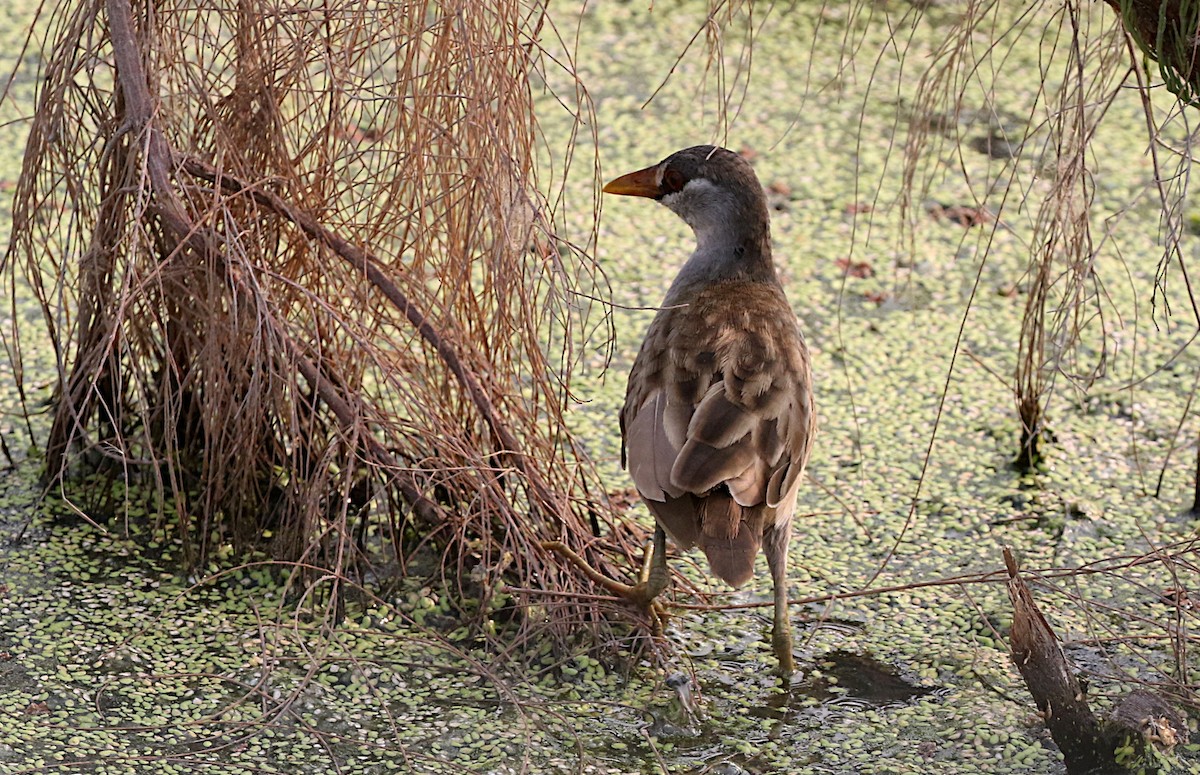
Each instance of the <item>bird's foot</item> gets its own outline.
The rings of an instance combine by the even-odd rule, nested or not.
[[[652,635],[657,638],[663,636],[668,619],[667,611],[657,596],[665,589],[667,578],[665,572],[659,573],[650,560],[649,551],[638,583],[633,585],[626,584],[603,574],[595,569],[577,553],[560,541],[545,541],[540,544],[543,549],[557,553],[577,567],[593,582],[617,596],[646,611],[649,617]]]

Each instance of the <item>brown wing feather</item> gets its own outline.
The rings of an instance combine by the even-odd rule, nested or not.
[[[650,500],[661,501],[669,497],[678,497],[683,493],[683,489],[673,485],[670,479],[671,467],[680,449],[673,444],[664,429],[664,413],[666,405],[666,398],[662,391],[656,391],[645,401],[626,428],[626,447],[633,451],[626,463],[640,495]]]
[[[683,548],[699,543],[716,574],[735,586],[749,579],[766,525],[785,526],[792,517],[796,493],[810,452],[815,425],[808,354],[796,320],[780,288],[764,283],[730,283],[707,287],[684,306],[659,312],[632,370],[622,416],[623,454],[639,491],[661,524]]]
[[[696,494],[704,494],[730,480],[742,477],[755,466],[757,455],[748,433],[744,437],[729,445],[718,447],[689,439],[676,458],[670,474],[672,483],[683,490]]]

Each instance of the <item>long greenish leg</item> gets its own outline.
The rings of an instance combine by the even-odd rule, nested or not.
[[[780,675],[786,680],[790,678],[795,669],[793,653],[793,642],[788,607],[787,560],[791,529],[789,524],[769,528],[765,550],[772,578],[774,597],[774,616],[772,632],[772,646],[778,661]]]
[[[669,573],[666,562],[666,538],[664,529],[656,523],[652,544],[642,570],[640,587],[644,585],[647,601],[652,600],[664,591],[669,583]]]
[[[652,634],[656,637],[663,637],[668,616],[664,608],[657,598],[668,587],[670,579],[666,561],[666,538],[664,529],[656,523],[653,539],[643,559],[643,565],[639,578],[639,583],[632,588],[630,598],[647,610],[650,616]]]

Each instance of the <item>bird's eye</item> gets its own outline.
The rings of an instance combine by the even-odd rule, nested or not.
[[[684,187],[685,183],[684,176],[677,169],[668,168],[664,173],[661,186],[664,194],[676,193]]]

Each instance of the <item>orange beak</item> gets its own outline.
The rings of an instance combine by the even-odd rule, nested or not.
[[[658,164],[650,167],[623,175],[607,183],[602,189],[604,193],[653,198],[659,198],[663,193],[657,182]]]

